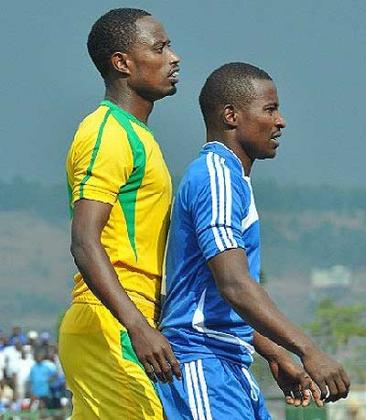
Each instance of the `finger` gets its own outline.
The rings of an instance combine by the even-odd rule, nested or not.
[[[300,406],[302,401],[302,396],[300,392],[296,389],[291,389],[289,392],[290,395],[292,400],[292,405],[294,405],[296,407]]]
[[[336,399],[345,398],[348,396],[349,389],[341,376],[337,379],[336,384],[338,391],[338,398]]]
[[[300,385],[300,390],[303,391],[307,389],[310,389],[310,386],[312,382],[311,378],[306,374],[302,375],[301,375],[299,379]]]
[[[291,405],[295,404],[294,403],[294,398],[292,396],[288,395],[286,397],[285,395],[285,400],[286,404]]]
[[[156,382],[157,380],[156,376],[155,375],[153,366],[149,363],[147,362],[143,364],[145,371],[147,375],[151,381]]]
[[[321,400],[324,400],[328,392],[325,381],[323,380],[320,381],[320,380],[315,379],[315,381],[319,389],[321,394],[320,396]]]
[[[299,387],[302,392],[302,399],[301,404],[304,408],[305,407],[309,405],[311,401],[311,392],[310,388],[312,383],[312,381],[308,374],[305,373],[301,375],[299,379],[300,385]]]
[[[315,403],[318,407],[323,407],[324,404],[321,398],[321,394],[320,390],[316,384],[314,383],[316,382],[311,382],[310,386],[310,390]]]
[[[294,405],[295,407],[299,407],[302,403],[303,395],[300,389],[300,386],[298,385],[293,385],[290,389],[290,393],[291,395],[294,399]]]
[[[179,363],[176,358],[173,352],[170,347],[166,348],[165,347],[164,355],[165,353],[165,357],[170,366],[172,372],[175,377],[179,380],[181,380],[182,376],[182,375]]]
[[[350,380],[346,372],[345,372],[342,367],[340,370],[340,375],[343,382],[346,388],[348,395],[348,393],[350,386]]]
[[[294,395],[295,395],[294,406],[297,407],[301,406],[302,404],[302,393],[298,392],[295,392]]]
[[[285,395],[285,400],[287,404],[292,405],[293,405],[295,400],[293,392],[292,393],[291,389],[290,389],[283,390],[283,391]]]
[[[327,386],[326,384],[327,392],[327,393],[324,400],[326,403],[329,402],[333,402],[339,400],[338,389],[335,381],[327,381]]]
[[[349,392],[350,386],[350,381],[348,376],[342,367],[340,370],[340,375],[342,383],[342,385],[338,387],[341,394],[341,398],[346,398]]]
[[[334,402],[340,399],[341,398],[345,398],[346,395],[347,397],[348,391],[345,385],[342,380],[341,377],[336,377],[334,381],[333,383],[332,381],[332,386],[329,387],[330,391],[328,396],[325,401],[328,402]],[[333,389],[337,389],[334,393]]]
[[[164,375],[158,362],[155,357],[157,356],[151,356],[148,361],[152,366],[153,368],[154,373],[158,380],[165,383],[166,381],[166,379]]]
[[[303,407],[307,407],[310,403],[312,398],[311,395],[312,395],[310,389],[307,389],[303,391],[302,405]]]
[[[171,383],[173,381],[173,377],[170,363],[168,363],[164,355],[162,354],[158,354],[157,353],[156,358],[159,364],[163,375],[165,379],[168,383]]]

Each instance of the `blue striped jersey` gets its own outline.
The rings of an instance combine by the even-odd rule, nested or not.
[[[250,274],[255,280],[259,281],[260,259],[259,221],[249,177],[245,176],[242,164],[236,155],[222,143],[214,141],[204,145],[198,158],[190,164],[177,191],[174,204],[167,248],[165,282],[163,290],[165,297],[162,312],[160,327],[163,333],[169,340],[178,359],[183,363],[200,358],[216,356],[249,366],[252,361],[253,345],[253,330],[219,294],[207,261],[225,250],[242,247],[247,256]]]

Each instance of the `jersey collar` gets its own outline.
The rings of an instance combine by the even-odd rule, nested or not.
[[[216,140],[215,141],[211,141],[206,143],[202,146],[201,153],[205,153],[212,152],[217,154],[225,158],[233,159],[233,158],[239,163],[243,176],[246,179],[250,177],[245,176],[244,168],[241,161],[240,160],[236,154],[228,147],[221,142]]]
[[[137,118],[132,114],[131,114],[114,103],[110,101],[105,99],[100,104],[100,106],[106,106],[120,113],[121,113],[131,121],[142,127],[146,130],[152,134],[152,132],[149,127]]]

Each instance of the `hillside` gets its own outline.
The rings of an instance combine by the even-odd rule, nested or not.
[[[261,219],[263,246],[263,267],[266,272],[278,275],[284,275],[289,272],[300,272],[308,275],[312,268],[325,268],[340,264],[348,266],[356,270],[364,269],[366,265],[364,254],[366,247],[366,189],[341,189],[332,187],[318,187],[290,186],[281,188],[276,184],[260,182],[256,186],[256,200]]]
[[[268,282],[267,286],[277,302],[285,312],[296,312],[301,322],[305,314],[311,315],[311,295],[310,278],[313,269],[326,268],[341,264],[351,269],[353,285],[349,288],[350,298],[362,296],[366,267],[364,252],[366,248],[366,189],[351,189],[345,190],[327,187],[305,187],[293,186],[281,187],[272,183],[258,181],[255,186],[257,207],[261,217],[262,239],[262,266]],[[15,323],[39,329],[53,329],[57,318],[67,305],[72,285],[73,263],[69,251],[69,227],[66,188],[62,185],[44,185],[28,182],[20,178],[10,183],[0,183],[0,281],[1,285],[0,300],[0,328],[8,328]]]
[[[67,230],[51,224],[40,217],[18,211],[1,211],[0,216],[0,253],[1,257],[0,272],[0,328],[7,330],[13,325],[20,325],[26,328],[34,328],[54,331],[56,320],[68,304],[72,283],[72,263],[68,250],[69,235]]]

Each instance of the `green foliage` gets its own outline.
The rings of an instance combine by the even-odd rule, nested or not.
[[[366,305],[360,305],[340,306],[330,299],[324,299],[319,304],[315,312],[315,316],[314,321],[306,325],[306,329],[314,336],[323,349],[334,354],[338,352],[348,344],[351,338],[358,337],[366,337],[366,327],[365,323]]]

